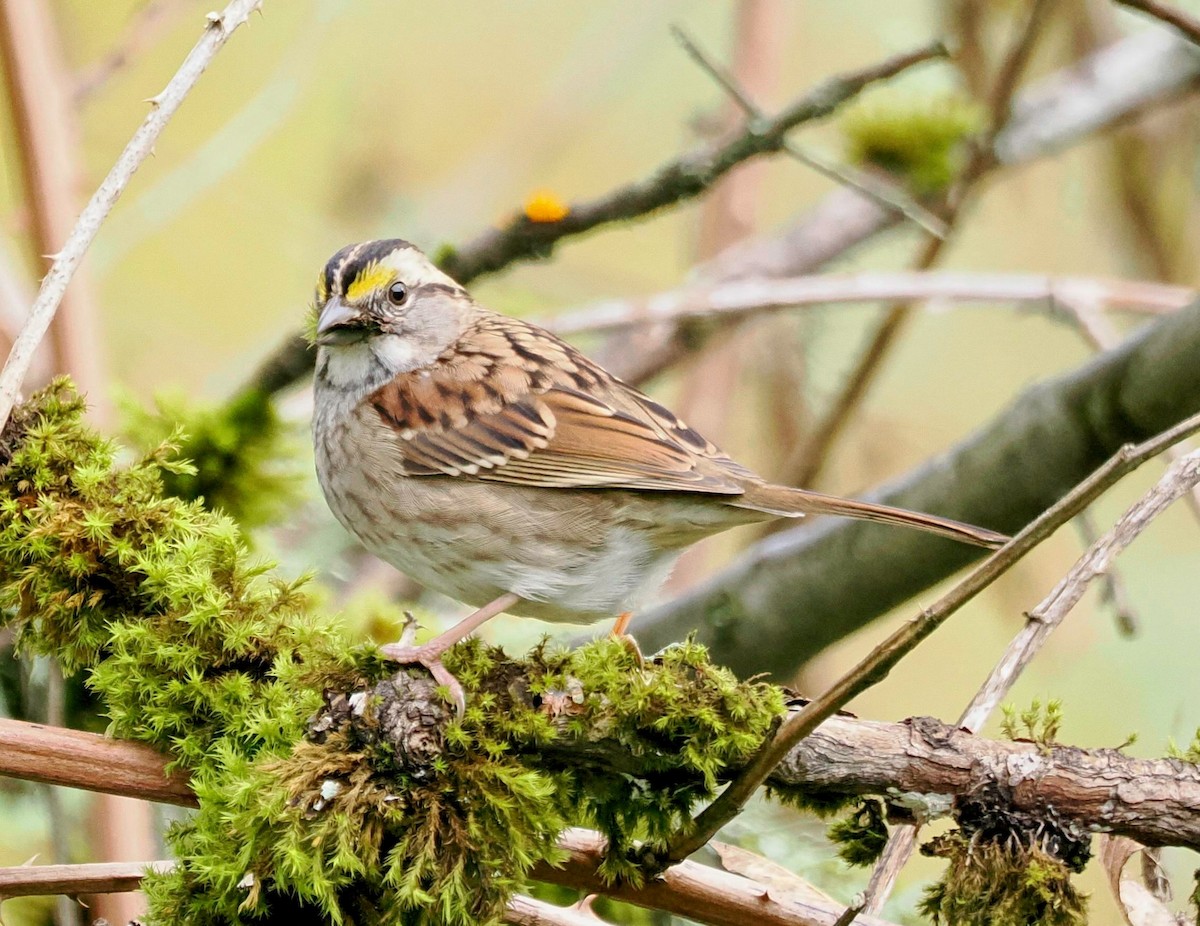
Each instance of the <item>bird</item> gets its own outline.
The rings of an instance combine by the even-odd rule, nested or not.
[[[1000,533],[941,517],[771,483],[736,461],[652,398],[614,376],[565,341],[532,322],[504,315],[483,306],[421,251],[401,238],[351,244],[332,255],[316,284],[313,437],[317,478],[334,517],[372,553],[422,584],[478,610],[421,647],[404,640],[380,647],[385,656],[402,663],[423,665],[452,689],[458,684],[440,662],[444,651],[500,612],[580,625],[617,617],[615,632],[624,635],[630,616],[655,595],[683,549],[703,538],[739,525],[811,514],[831,514],[914,528],[975,545],[997,548],[1009,539]]]

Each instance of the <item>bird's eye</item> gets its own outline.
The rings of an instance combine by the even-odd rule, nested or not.
[[[395,306],[399,306],[404,303],[408,295],[408,287],[403,283],[398,281],[390,285],[388,292],[388,299],[391,304]]]

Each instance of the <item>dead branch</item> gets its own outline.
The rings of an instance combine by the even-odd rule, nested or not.
[[[823,274],[786,278],[757,278],[704,286],[690,286],[635,299],[614,299],[589,304],[544,322],[545,326],[562,335],[607,332],[697,317],[741,317],[825,305],[898,300],[930,303],[1011,303],[1059,315],[1061,304],[1074,304],[1084,297],[1099,309],[1120,310],[1154,315],[1178,311],[1198,297],[1195,289],[1155,282],[1032,274],[981,273],[950,271],[867,271],[847,274]]]

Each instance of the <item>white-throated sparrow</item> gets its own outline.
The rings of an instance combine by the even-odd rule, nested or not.
[[[339,521],[376,555],[429,587],[482,610],[424,647],[385,647],[388,655],[437,667],[443,650],[501,609],[549,620],[584,623],[633,611],[659,588],[681,550],[704,537],[744,523],[811,513],[834,514],[912,527],[973,544],[996,547],[1008,539],[999,533],[929,515],[770,484],[726,455],[655,401],[619,380],[538,325],[490,312],[406,241],[384,240],[348,246],[332,257],[318,280],[314,431],[317,471],[326,499]]]

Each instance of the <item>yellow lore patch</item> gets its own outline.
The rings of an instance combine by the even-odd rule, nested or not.
[[[395,271],[376,262],[364,267],[345,289],[345,298],[352,303],[356,303],[364,298],[374,291],[381,289],[393,280]]]

